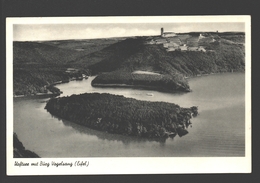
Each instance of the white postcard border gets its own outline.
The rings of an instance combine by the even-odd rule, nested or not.
[[[243,16],[237,16],[166,16],[144,17],[37,17],[31,18],[27,17],[17,18],[6,18],[6,55],[7,59],[6,64],[6,102],[7,106],[6,136],[7,147],[6,151],[7,175],[68,175],[91,174],[164,174],[209,173],[251,173],[251,17],[247,15]],[[245,134],[246,140],[246,146],[245,157],[200,157],[196,158],[184,157],[174,157],[170,158],[158,157],[147,158],[142,157],[138,158],[95,158],[91,157],[73,158],[13,158],[13,74],[13,24],[50,24],[101,23],[112,23],[154,23],[177,22],[244,22],[246,30],[246,69],[245,73],[246,77],[246,87],[245,91],[246,95],[246,106],[245,110],[246,116]],[[14,166],[15,161],[28,163],[39,162],[51,163],[53,161],[58,163],[61,162],[73,163],[73,167],[67,166],[61,166],[57,167],[53,166],[38,166],[36,167]],[[87,162],[89,166],[79,165],[78,161],[83,163]]]

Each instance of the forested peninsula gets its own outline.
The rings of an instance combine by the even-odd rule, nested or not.
[[[92,85],[96,87],[104,87],[108,86],[119,87],[139,87],[145,89],[150,89],[169,92],[188,92],[192,90],[189,86],[188,82],[185,78],[206,74],[226,72],[245,71],[245,34],[242,32],[226,32],[222,33],[214,32],[191,32],[189,33],[180,33],[171,38],[164,38],[160,36],[155,36],[99,39],[79,40],[36,41],[32,42],[13,42],[13,96],[44,94],[52,93],[57,94],[62,93],[54,85],[58,83],[68,82],[76,79],[81,80],[83,76],[98,75],[92,82]]]
[[[86,94],[74,95],[67,97],[53,98],[48,101],[45,108],[46,110],[56,117],[65,119],[90,128],[112,133],[150,138],[165,139],[169,137],[174,137],[177,133],[180,137],[188,133],[187,129],[191,123],[190,119],[198,115],[198,107],[184,108],[172,103],[142,101],[117,95],[93,93],[84,93]]]

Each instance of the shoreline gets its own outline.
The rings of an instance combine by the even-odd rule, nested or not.
[[[167,139],[168,137],[172,137],[172,138],[178,134],[180,137],[185,135],[188,133],[187,129],[191,124],[190,119],[198,115],[198,107],[194,106],[187,108],[181,107],[177,104],[165,102],[159,102],[143,101],[126,97],[121,95],[93,93],[86,93],[82,94],[50,99],[44,108],[52,115],[89,128],[114,134],[120,134],[128,136],[135,136],[147,138]],[[162,118],[162,120],[158,122],[157,118]],[[164,116],[160,116],[163,112]],[[159,111],[155,113],[154,111]]]
[[[40,156],[34,152],[29,150],[24,147],[22,142],[19,139],[16,133],[14,131],[13,134],[13,158],[40,158]]]
[[[60,94],[48,93],[35,93],[37,94],[29,95],[14,95],[13,98],[33,98],[36,97],[34,98],[39,97],[55,97],[60,95],[61,93]]]
[[[92,83],[90,84],[94,87],[108,87],[125,88],[142,89],[154,90],[156,91],[165,92],[180,93],[184,92],[184,93],[188,92],[192,92],[192,87],[190,90],[186,91],[174,90],[170,90],[163,88],[158,88],[155,86],[138,85],[120,84],[106,84],[98,83],[92,84]],[[237,70],[239,71],[235,71],[229,72],[231,71],[225,72],[220,72],[204,74],[189,76],[190,77],[185,77],[183,78],[188,80],[194,78],[203,77],[211,75],[219,74],[232,73],[236,73],[240,72],[243,73],[246,71],[241,71]]]
[[[90,84],[94,87],[105,87],[103,88],[109,87],[122,88],[126,88],[139,89],[150,90],[162,92],[180,93],[182,93],[191,92],[192,90],[183,91],[177,90],[173,91],[175,90],[170,90],[163,88],[158,88],[155,86],[151,86],[139,85],[135,85],[119,84]]]
[[[221,74],[236,73],[245,73],[245,71],[241,71],[237,70],[239,71],[234,71],[230,72],[232,71],[222,72],[218,72],[205,74],[195,75],[190,76],[186,77],[183,78],[187,79],[190,79],[200,77],[209,76],[210,75]]]
[[[124,154],[120,153],[119,153],[114,156],[123,156],[128,152],[129,152],[128,156],[132,156],[142,154],[140,155],[145,156],[147,155],[141,153],[148,149],[149,151],[150,144],[156,144],[156,147],[152,150],[158,150],[158,152],[150,152],[153,153],[155,157],[156,156],[160,157],[161,149],[158,149],[160,144],[160,143],[164,143],[166,147],[162,147],[167,150],[164,153],[168,156],[172,156],[172,150],[171,150],[173,146],[176,146],[176,155],[174,156],[181,156],[181,147],[185,147],[186,143],[192,144],[190,145],[192,146],[198,146],[195,148],[199,151],[196,151],[196,155],[201,156],[209,156],[213,154],[207,154],[201,151],[199,147],[205,142],[202,138],[203,136],[207,141],[207,138],[211,139],[215,139],[211,135],[209,138],[208,134],[212,132],[216,134],[219,138],[218,141],[222,146],[221,140],[223,140],[223,136],[219,133],[215,133],[217,129],[211,128],[213,130],[211,131],[207,131],[207,129],[205,133],[204,125],[200,125],[204,122],[205,122],[206,125],[211,122],[211,118],[207,118],[209,117],[205,112],[209,113],[210,115],[219,116],[217,117],[222,116],[222,112],[221,114],[220,111],[226,113],[228,118],[228,113],[225,112],[225,109],[223,110],[219,110],[219,108],[216,112],[214,108],[215,104],[214,102],[214,104],[210,102],[209,108],[214,110],[206,111],[205,110],[207,109],[207,105],[205,105],[204,101],[202,101],[204,104],[198,103],[197,97],[189,98],[191,102],[190,102],[184,99],[187,99],[186,94],[174,96],[174,94],[170,95],[166,95],[170,97],[164,97],[163,100],[166,101],[173,102],[180,105],[182,107],[189,107],[193,105],[193,104],[199,106],[199,111],[200,115],[198,117],[191,120],[192,124],[192,128],[188,128],[189,134],[188,134],[184,137],[181,138],[177,135],[174,140],[170,138],[166,139],[165,144],[164,141],[155,141],[151,139],[151,140],[147,138],[141,138],[133,136],[126,136],[118,134],[115,134],[115,135],[101,131],[91,129],[77,124],[65,119],[56,117],[56,116],[51,117],[49,113],[46,113],[47,111],[43,109],[48,99],[39,100],[31,99],[33,100],[28,99],[27,103],[26,100],[22,103],[16,103],[15,105],[16,111],[15,109],[16,114],[23,114],[20,111],[31,109],[32,109],[32,113],[27,113],[29,117],[24,117],[22,121],[24,121],[24,123],[15,123],[17,129],[23,129],[19,127],[23,124],[24,128],[26,124],[29,127],[25,129],[27,129],[32,127],[35,129],[37,128],[34,128],[38,126],[42,126],[44,121],[48,122],[43,124],[47,124],[47,128],[41,128],[42,130],[46,130],[45,135],[46,133],[45,139],[40,136],[33,136],[36,134],[33,132],[30,133],[23,130],[17,132],[18,136],[20,133],[24,136],[23,134],[27,134],[33,137],[34,137],[33,139],[29,138],[25,138],[29,140],[30,141],[26,141],[27,144],[35,144],[35,147],[31,146],[29,150],[32,150],[37,153],[40,151],[44,153],[40,154],[38,154],[42,157],[49,156],[50,151],[47,151],[43,152],[42,150],[45,147],[41,145],[39,147],[40,139],[44,142],[47,142],[47,146],[49,140],[53,139],[52,135],[47,135],[50,134],[48,133],[53,134],[53,132],[49,130],[57,129],[55,131],[59,132],[55,136],[55,142],[58,142],[54,145],[50,144],[50,147],[55,147],[55,146],[60,144],[59,142],[63,140],[64,140],[64,134],[71,134],[70,136],[65,135],[67,139],[67,137],[71,139],[76,144],[80,147],[84,146],[84,150],[78,149],[78,151],[76,151],[78,156],[84,156],[84,152],[85,150],[88,154],[89,153],[93,151],[89,149],[86,149],[89,147],[82,145],[82,144],[90,142],[92,143],[93,136],[97,142],[93,142],[93,145],[103,143],[101,142],[105,142],[110,146],[114,147],[112,146],[114,145],[116,150],[118,147],[124,147],[123,144],[128,145],[131,147],[141,147],[140,151],[136,155],[134,151],[129,151],[126,149],[124,149]],[[237,78],[238,75],[240,77],[239,81],[243,80],[244,74],[242,73],[238,73],[236,74],[225,74],[217,76],[218,75],[214,75],[207,77],[194,79],[190,81],[191,86],[195,86],[193,85],[199,83],[203,84],[205,79],[206,80],[214,81],[217,79],[220,83],[222,79],[223,81],[231,80],[227,78]],[[161,99],[159,97],[167,96],[162,93],[154,93],[154,97],[145,96],[145,93],[138,93],[131,89],[133,96],[132,98],[135,98],[139,100],[144,98],[145,97],[147,101],[156,101]],[[65,89],[63,89],[64,93],[67,93],[67,91],[72,91],[73,93],[74,89],[73,90],[72,86],[85,88],[86,84],[90,85],[90,82],[93,77],[90,77],[88,82],[87,80],[80,83],[81,82],[71,82],[71,84],[66,84],[66,87],[62,87]],[[70,148],[68,148],[71,141],[67,140],[62,147],[66,150],[62,151],[62,156],[70,157],[74,150]],[[112,94],[123,95],[128,95],[129,93],[124,92],[123,93],[121,89],[115,89],[118,91]],[[98,147],[97,151],[101,153],[96,156],[107,156],[105,152],[101,152],[99,151],[102,151],[102,147]],[[54,156],[60,156],[59,151],[60,150],[55,150],[50,153]],[[232,137],[233,132],[232,128],[233,124],[228,130],[232,133],[228,133],[229,137]],[[92,90],[92,92],[97,92],[102,90],[105,92],[106,89],[100,89]],[[194,90],[194,94],[196,90],[201,89],[207,93],[207,90],[201,88],[201,87],[197,89],[193,88]],[[241,105],[235,105],[235,107],[239,107],[238,110],[235,109],[235,111],[239,111],[240,110],[241,112]],[[215,155],[222,155],[221,153],[209,151],[211,152]],[[220,107],[224,108],[226,103],[220,103]],[[241,151],[241,154],[240,152],[235,155],[239,154],[239,156],[243,156],[244,151]],[[210,86],[216,86],[213,81],[208,83],[213,85]],[[30,119],[31,114],[36,114],[34,115],[34,119]],[[192,156],[194,156],[192,152],[188,153],[190,154],[187,153],[187,155]],[[213,144],[211,143],[210,149],[215,148]],[[238,128],[242,127],[235,123],[234,125]],[[27,105],[29,101],[34,106]],[[24,108],[22,104],[26,104],[27,108]],[[198,136],[201,141],[196,142]],[[231,142],[227,142],[227,146],[233,143]],[[114,89],[110,89],[109,90],[110,92],[114,91]],[[226,149],[228,154],[229,153],[230,153],[229,149]],[[112,153],[108,156],[113,156],[114,152]],[[74,94],[79,94],[76,90]],[[41,109],[37,109],[39,105],[40,107],[41,105]],[[205,120],[203,119],[208,119],[205,121],[201,121],[201,120]],[[238,133],[242,132],[243,133],[244,132],[240,130]],[[82,138],[79,138],[79,133]],[[130,91],[127,89],[123,91]],[[213,123],[217,126],[219,125],[215,123]],[[188,95],[192,94],[193,93],[188,93]],[[243,102],[242,99],[244,98],[241,98],[241,102]],[[226,95],[226,92],[222,93]],[[217,103],[220,100],[216,100]],[[227,123],[223,123],[224,126]],[[229,154],[230,157],[233,154]],[[38,142],[39,143],[34,143],[34,142]],[[67,96],[66,94],[63,96]],[[233,107],[229,109],[233,109]],[[208,125],[210,126],[212,127],[212,125]],[[210,106],[213,106],[213,108],[211,107]],[[35,127],[32,126],[33,124]],[[16,119],[18,119],[17,116]],[[24,116],[26,115],[21,115]],[[195,136],[194,138],[192,137]],[[22,140],[24,139],[19,139]],[[38,150],[36,149],[39,148]],[[45,140],[46,137],[46,141]]]
[[[152,86],[138,85],[117,84],[116,84],[90,84],[94,87],[108,87],[125,88],[142,89],[146,89],[151,90],[155,89],[155,91],[165,92],[182,93],[182,92],[187,93],[184,91],[179,91],[163,90],[156,90],[157,88]],[[62,94],[62,90],[61,93],[58,94],[50,93],[40,93],[29,95],[13,95],[13,98],[17,98],[36,97],[55,97],[60,95],[61,94]],[[203,77],[211,75],[220,74],[233,73],[237,73],[242,72],[240,73],[245,73],[245,71],[235,71],[231,72],[220,72],[205,74],[189,76],[190,77],[185,77],[183,78],[188,80],[194,78]],[[68,83],[71,81],[83,81],[81,80],[68,80],[70,81],[66,82],[61,81],[50,84],[49,86],[59,85],[61,84]],[[90,77],[97,77],[97,75],[92,75],[94,76],[87,76]],[[192,92],[192,89],[189,89],[191,90],[186,92]],[[89,78],[87,78],[82,79],[85,80]]]
[[[47,87],[52,87],[57,89],[60,91],[57,93],[53,93],[50,91],[49,91],[46,93],[39,93],[28,95],[13,95],[13,98],[18,98],[33,97],[41,96],[44,97],[51,97],[55,96],[54,97],[58,96],[64,92],[62,91],[61,91],[56,87],[55,86],[60,84],[69,83],[71,81],[80,81],[88,79],[89,75],[87,78],[79,79],[75,79],[73,78],[68,80],[62,81],[58,81],[45,86],[43,87],[49,88]]]

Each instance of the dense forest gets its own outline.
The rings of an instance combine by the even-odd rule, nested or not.
[[[65,41],[61,41],[25,42],[13,42],[13,95],[34,95],[38,93],[45,93],[50,92],[59,93],[58,89],[52,89],[54,88],[53,84],[60,81],[66,82],[73,78],[81,77],[82,74],[89,75],[91,70],[87,69],[88,64],[80,63],[75,64],[75,61],[78,60],[84,56],[93,52],[98,51],[108,46],[119,41],[116,40],[109,40],[105,41],[99,40],[77,40]],[[74,68],[78,69],[78,72],[72,73],[68,73],[65,71],[69,68]],[[76,51],[80,48],[84,48],[84,51]]]
[[[165,139],[169,137],[173,137],[177,134],[182,136],[188,133],[187,128],[191,124],[190,119],[198,114],[198,108],[194,106],[190,108],[182,108],[175,104],[163,102],[154,102],[142,101],[117,95],[93,93],[84,93],[86,94],[74,95],[68,97],[54,98],[49,100],[45,108],[49,112],[57,117],[69,120],[81,125],[83,125],[95,129],[112,133],[113,133],[151,138],[160,138]]]
[[[117,87],[128,87],[146,89],[161,91],[166,92],[186,92],[190,91],[190,88],[187,82],[188,81],[183,80],[183,77],[179,79],[170,75],[160,75],[138,74],[134,74],[126,71],[120,70],[119,70],[107,73],[103,73],[97,76],[92,82],[92,86],[98,86],[107,87],[105,86],[112,87],[110,86]]]
[[[20,142],[16,133],[13,133],[13,157],[16,158],[39,158],[39,156],[35,153],[29,150],[26,150],[22,143],[23,142]]]
[[[72,73],[66,73],[67,68],[61,65],[61,66],[53,64],[27,64],[25,68],[25,66],[20,66],[14,65],[13,79],[14,89],[14,95],[34,95],[38,93],[46,93],[50,92],[56,94],[58,94],[62,92],[57,88],[53,85],[57,82],[67,82],[73,78],[73,77],[76,78],[81,77],[83,73],[88,75],[88,70],[80,70],[79,72],[71,74]]]
[[[198,75],[223,72],[244,71],[245,67],[245,59],[244,45],[240,44],[235,44],[227,40],[220,38],[215,38],[219,40],[213,43],[209,42],[199,42],[199,46],[204,46],[208,51],[204,52],[194,51],[181,51],[167,52],[162,45],[148,45],[142,44],[143,38],[137,38],[138,51],[126,59],[117,70],[100,74],[92,82],[93,86],[98,86],[97,84],[117,84],[137,85],[152,86],[157,88],[158,91],[166,88],[170,91],[190,91],[188,84],[184,77],[190,77]],[[148,76],[146,75],[135,75],[131,73],[137,70],[149,71],[161,73],[161,77],[153,75]]]
[[[93,86],[105,84],[123,84],[158,90],[175,91],[190,91],[189,85],[185,77],[221,72],[244,71],[245,67],[245,50],[244,46],[245,40],[245,33],[203,33],[216,42],[210,42],[208,38],[203,41],[198,42],[198,46],[204,46],[207,52],[191,51],[179,51],[167,52],[162,44],[146,44],[148,40],[154,37],[139,37],[104,39],[78,40],[45,41],[37,42],[13,42],[13,69],[14,95],[29,95],[50,92],[59,93],[56,88],[51,90],[46,87],[60,81],[68,81],[72,78],[79,77],[83,74],[88,75],[98,75],[93,81]],[[153,75],[149,76],[145,75],[134,75],[133,72],[138,70],[160,73],[160,77]],[[69,74],[65,71],[69,68],[73,68],[78,69],[78,73]],[[199,32],[182,34],[184,38],[186,34],[190,37],[199,35]]]

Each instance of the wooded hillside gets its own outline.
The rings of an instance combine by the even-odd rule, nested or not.
[[[150,45],[145,43],[152,37],[143,37],[84,40],[28,42],[13,42],[14,95],[28,95],[42,92],[46,92],[44,86],[60,81],[66,81],[81,74],[92,75],[99,75],[93,82],[93,84],[116,84],[114,83],[140,85],[147,87],[155,86],[159,90],[164,90],[165,88],[169,91],[190,91],[188,83],[183,77],[186,77],[219,72],[244,71],[245,67],[245,62],[244,33],[204,33],[208,36],[215,39],[215,42],[204,41],[197,43],[201,46],[205,47],[206,52],[195,51],[177,51],[167,52],[162,44],[156,44]],[[155,76],[140,75],[136,76],[131,73],[137,70],[156,72],[161,74],[161,79]],[[80,72],[75,75],[66,73],[67,68],[77,68]],[[188,33],[190,37],[199,35],[199,33]]]
[[[165,138],[176,135],[183,136],[189,132],[185,129],[191,124],[190,119],[198,114],[198,107],[182,108],[175,104],[163,102],[155,102],[141,101],[134,99],[116,95],[109,94],[89,93],[84,93],[86,94],[74,95],[69,97],[55,98],[49,100],[45,107],[52,115],[75,122],[75,123],[89,127],[98,130],[127,135],[139,136],[153,138]]]

